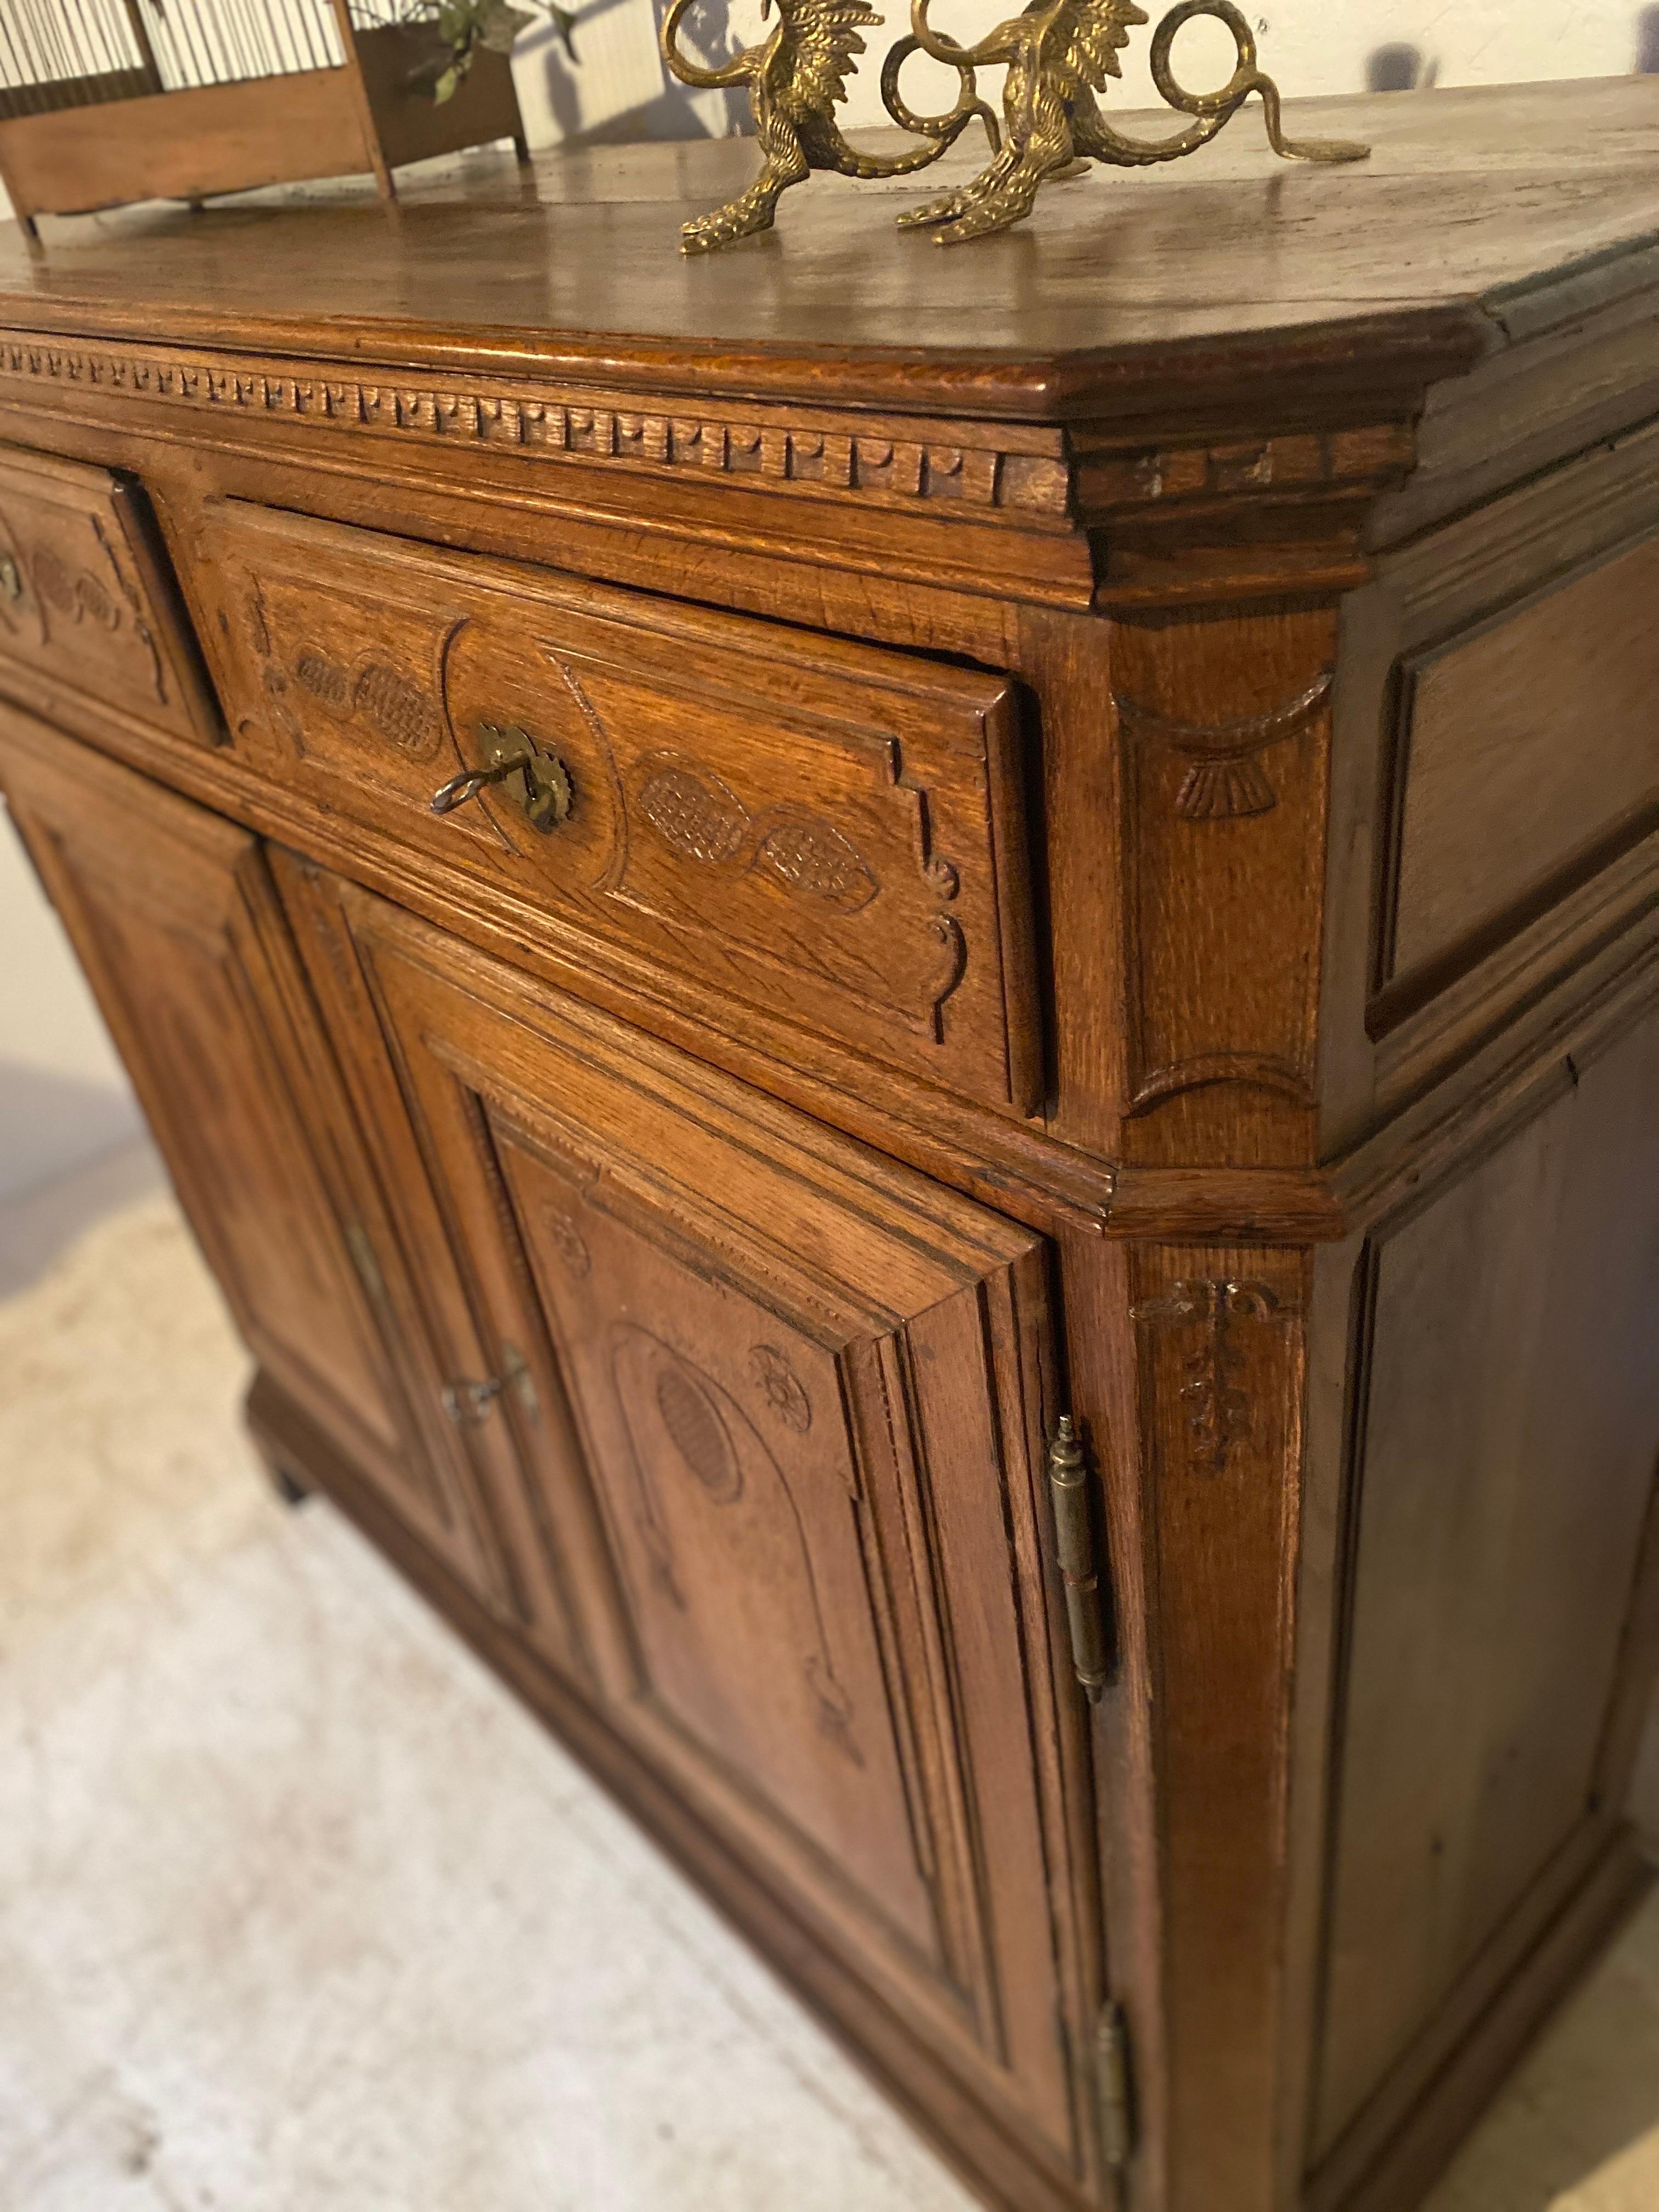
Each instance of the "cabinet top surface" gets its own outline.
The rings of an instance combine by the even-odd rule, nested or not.
[[[826,175],[786,196],[775,233],[722,255],[687,261],[676,250],[679,223],[742,187],[757,159],[752,140],[646,145],[543,157],[529,173],[497,152],[410,177],[395,208],[379,204],[366,182],[218,204],[201,214],[158,206],[46,222],[46,252],[33,257],[16,226],[0,227],[0,319],[13,328],[428,365],[567,371],[653,386],[1040,418],[1146,410],[1158,388],[1212,386],[1221,400],[1245,363],[1252,378],[1304,373],[1366,388],[1427,382],[1582,307],[1659,283],[1659,78],[1294,103],[1293,133],[1362,137],[1375,148],[1366,165],[1322,170],[1274,161],[1253,107],[1198,156],[1153,172],[1103,171],[1044,195],[1032,220],[1002,236],[945,251],[892,222],[924,190],[970,173],[982,157],[958,149],[923,180],[855,185]],[[1127,121],[1148,137],[1167,125],[1145,114]]]

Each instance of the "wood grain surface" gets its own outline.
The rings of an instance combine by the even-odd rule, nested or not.
[[[1180,171],[1079,181],[1014,234],[949,255],[891,228],[908,194],[813,180],[766,240],[687,266],[675,232],[749,168],[746,145],[650,146],[434,173],[389,210],[357,185],[184,220],[154,209],[0,243],[0,501],[29,621],[118,511],[133,523],[150,635],[205,656],[200,713],[161,711],[148,658],[0,628],[0,769],[263,1370],[251,1417],[272,1462],[335,1497],[679,1856],[994,2203],[1012,2212],[1405,2212],[1640,1884],[1620,1797],[1659,1657],[1653,1261],[1659,886],[1645,614],[1659,511],[1659,83],[1649,81],[1311,104],[1292,126],[1373,139],[1370,163],[1324,175],[1273,166],[1247,118]],[[1097,1603],[1108,1680],[1079,1686],[1043,1460],[1063,1412],[1084,1447],[1083,1522],[1066,1533],[1073,1601]],[[513,731],[571,803],[538,830],[515,769],[441,819],[431,797]]]
[[[702,391],[805,392],[925,407],[958,403],[1001,414],[1137,410],[1214,378],[1212,347],[1229,352],[1247,386],[1297,368],[1312,386],[1419,380],[1503,343],[1506,329],[1602,254],[1638,272],[1656,232],[1643,169],[1659,141],[1659,85],[1639,79],[1575,88],[1571,120],[1556,87],[1437,92],[1401,99],[1291,103],[1295,131],[1358,136],[1374,144],[1371,162],[1340,173],[1285,170],[1261,143],[1251,117],[1176,172],[1093,175],[1073,193],[1052,196],[1039,220],[967,253],[945,253],[891,225],[914,195],[904,188],[816,179],[776,234],[737,252],[685,264],[675,250],[679,223],[746,176],[752,152],[738,141],[540,156],[528,186],[506,155],[408,192],[389,216],[362,185],[291,212],[239,204],[197,219],[147,211],[117,216],[94,236],[63,223],[38,264],[14,238],[0,247],[0,316],[41,329],[218,337],[258,345],[270,333],[348,354],[366,329],[384,359],[529,361],[630,380],[643,369]]]

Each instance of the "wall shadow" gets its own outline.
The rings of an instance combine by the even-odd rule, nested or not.
[[[67,1075],[8,1058],[0,1058],[0,1204],[15,1200],[140,1135],[143,1126],[137,1103],[126,1090]]]
[[[574,36],[577,59],[573,63],[553,26],[545,24],[524,33],[517,51],[537,59],[544,73],[549,106],[565,147],[648,141],[684,141],[749,134],[752,127],[748,100],[742,87],[697,94],[662,70],[661,90],[652,99],[594,125],[583,125],[578,81],[585,27],[611,7],[638,5],[638,0],[591,0],[579,9]],[[730,0],[702,0],[681,27],[681,42],[689,54],[706,66],[718,66],[733,57],[744,43],[733,34]],[[653,23],[659,27],[664,0],[653,0]],[[711,126],[710,111],[719,118]]]
[[[1659,6],[1650,5],[1643,9],[1637,19],[1638,50],[1635,68],[1638,73],[1659,74]]]
[[[1437,76],[1438,62],[1427,60],[1419,47],[1407,43],[1388,44],[1372,52],[1367,64],[1367,86],[1371,93],[1387,93],[1431,88]]]

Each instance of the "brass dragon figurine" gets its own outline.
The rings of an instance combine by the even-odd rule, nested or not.
[[[1325,164],[1367,159],[1369,148],[1343,142],[1296,142],[1284,136],[1279,93],[1273,80],[1261,71],[1252,29],[1231,0],[1182,0],[1158,25],[1150,57],[1154,83],[1168,105],[1194,119],[1168,140],[1148,143],[1126,137],[1108,125],[1097,103],[1109,78],[1121,76],[1119,57],[1133,27],[1152,20],[1133,0],[1037,0],[967,49],[932,29],[927,20],[930,0],[911,0],[912,39],[905,44],[958,70],[966,95],[975,66],[1005,65],[1005,136],[987,167],[967,185],[898,217],[902,228],[932,228],[937,243],[951,244],[999,231],[1030,216],[1040,188],[1050,179],[1077,173],[1086,160],[1133,167],[1180,159],[1212,140],[1253,94],[1261,98],[1270,144],[1284,158]],[[1200,15],[1215,17],[1232,33],[1237,49],[1237,68],[1226,85],[1209,94],[1190,94],[1177,82],[1172,66],[1173,41],[1184,25]]]
[[[1000,144],[996,118],[976,94],[973,70],[948,39],[933,33],[930,53],[946,56],[960,78],[957,101],[948,114],[933,118],[915,116],[897,99],[898,67],[923,43],[918,37],[903,40],[889,56],[883,74],[884,95],[895,118],[931,142],[890,160],[861,154],[848,143],[832,111],[845,99],[847,80],[866,45],[862,32],[884,21],[865,0],[776,0],[778,21],[764,41],[712,68],[686,56],[678,42],[679,26],[693,0],[672,0],[661,24],[660,46],[665,64],[678,80],[696,88],[748,86],[763,165],[755,182],[726,205],[682,226],[682,252],[705,253],[771,228],[782,192],[821,169],[862,180],[908,175],[938,160],[976,117],[984,122],[994,155]],[[773,0],[763,0],[763,17],[769,13]]]

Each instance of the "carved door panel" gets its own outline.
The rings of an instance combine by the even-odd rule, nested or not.
[[[265,1368],[319,1418],[471,1579],[477,1577],[477,1539],[455,1486],[412,1432],[402,1366],[389,1347],[411,1335],[393,1238],[353,1143],[327,1054],[258,842],[241,829],[44,728],[0,709],[0,772],[11,815],[66,926],[137,1091],[180,1199],[246,1340]]]
[[[458,1267],[497,1361],[496,1422],[519,1442],[522,1479],[501,1516],[545,1557],[534,1575],[566,1589],[584,1671],[611,1720],[724,1844],[1066,2165],[1079,2153],[1066,2042],[1079,2051],[1077,1711],[1039,1532],[1045,1256],[1033,1237],[604,1018],[536,988],[404,914],[348,886],[307,884],[288,870],[305,942],[343,933],[378,1006],[390,1052],[374,1070],[362,1023],[351,1023],[361,1094],[382,1119],[412,1127],[455,1261],[423,1247],[428,1272]]]

